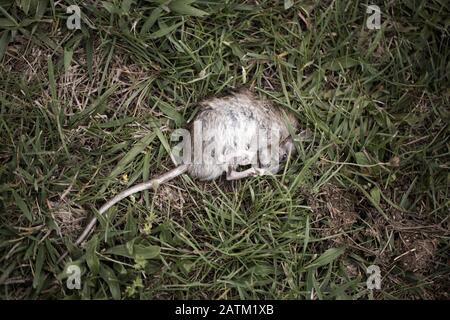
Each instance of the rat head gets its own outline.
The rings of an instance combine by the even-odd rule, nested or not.
[[[282,124],[280,127],[281,136],[279,144],[279,160],[280,164],[284,163],[288,160],[289,156],[295,155],[296,150],[294,143],[294,139],[293,134],[295,137],[297,132],[299,128],[299,122],[297,118],[293,113],[289,112],[280,113],[280,119],[282,119]]]
[[[290,155],[292,156],[295,152],[296,151],[293,140],[291,136],[289,136],[280,142],[279,155],[279,159],[280,163],[285,163]]]
[[[295,148],[292,137],[289,136],[279,141],[278,145],[272,144],[265,148],[261,148],[258,153],[259,161],[259,165],[258,167],[272,173],[276,174],[291,155],[295,153]],[[277,148],[277,152],[273,152],[275,147]]]

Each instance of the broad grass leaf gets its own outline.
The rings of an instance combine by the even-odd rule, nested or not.
[[[362,152],[358,152],[356,153],[355,154],[355,159],[357,164],[362,165],[369,165],[369,162],[366,155]]]
[[[381,193],[378,187],[375,187],[371,189],[370,194],[372,198],[372,199],[378,206],[380,203]]]
[[[183,0],[173,0],[168,5],[171,10],[179,14],[183,15],[200,17],[208,15],[208,13],[202,10],[196,8],[190,5],[187,1]]]
[[[89,268],[92,272],[95,275],[99,273],[100,262],[96,252],[98,245],[98,240],[97,236],[95,236],[87,243],[86,250],[86,261]]]
[[[10,41],[10,33],[8,30],[4,30],[2,35],[0,38],[0,61],[1,61],[7,49],[8,45]]]
[[[181,22],[168,26],[162,24],[159,30],[149,35],[150,40],[151,39],[155,39],[160,38],[166,35],[167,35],[178,28],[184,22]]]
[[[15,190],[12,191],[17,207],[22,211],[22,212],[25,216],[30,222],[33,222],[33,218],[30,210],[25,202]]]
[[[158,101],[157,103],[158,109],[164,113],[168,118],[174,121],[177,126],[181,126],[184,122],[184,118],[183,117],[174,107],[167,103],[163,101]]]
[[[160,253],[160,246],[151,246],[153,245],[146,246],[139,244],[134,244],[132,254],[129,249],[126,245],[119,245],[114,247],[107,250],[106,253],[135,259],[139,257],[139,258],[144,259],[152,259],[158,257]]]
[[[315,268],[326,265],[332,262],[345,252],[345,248],[341,247],[339,248],[331,248],[327,250],[320,256],[311,263],[304,268],[306,269]]]
[[[134,160],[138,154],[145,150],[146,147],[153,141],[156,136],[155,132],[150,132],[145,136],[138,142],[133,147],[119,162],[115,168],[112,171],[109,176],[109,178],[113,178],[123,172],[127,164],[128,164]]]
[[[41,286],[41,282],[45,279],[42,276],[42,269],[44,261],[44,246],[40,245],[38,249],[35,267],[35,270],[33,282],[33,288],[37,288]]]
[[[20,6],[23,12],[27,15],[28,15],[30,8],[30,6],[31,0],[21,0],[20,2]]]
[[[117,278],[113,269],[104,264],[103,263],[100,267],[99,273],[102,279],[107,283],[111,293],[112,297],[116,300],[120,300],[121,298],[121,294],[119,282]]]
[[[64,71],[67,72],[70,66],[72,59],[74,51],[73,49],[69,48],[64,48],[64,54],[63,58],[64,62]]]
[[[327,69],[333,71],[338,71],[342,69],[348,69],[353,67],[359,65],[359,61],[355,59],[351,58],[347,56],[345,56],[333,60],[333,61],[328,63],[324,65],[324,69]]]
[[[143,25],[140,32],[141,35],[147,33],[155,23],[157,20],[157,19],[161,17],[163,11],[162,9],[158,7],[159,8],[154,9]]]
[[[0,28],[12,28],[17,26],[15,22],[15,21],[12,20],[7,18],[0,18]]]

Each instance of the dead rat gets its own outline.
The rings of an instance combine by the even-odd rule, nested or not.
[[[166,173],[149,181],[137,184],[123,191],[107,202],[98,210],[99,214],[104,214],[108,209],[121,200],[135,193],[150,189],[155,189],[160,185],[186,172],[192,177],[201,180],[213,180],[225,173],[227,180],[241,179],[250,176],[269,174],[278,172],[279,168],[278,163],[286,160],[289,154],[294,151],[293,139],[290,134],[290,130],[297,130],[298,120],[289,112],[284,112],[279,108],[268,101],[257,98],[248,90],[241,90],[221,98],[212,98],[200,103],[199,111],[185,133],[183,156],[184,162]],[[97,220],[94,216],[76,241],[77,245],[83,242],[95,225]],[[244,166],[250,166],[248,169],[238,171]],[[193,158],[191,153],[192,140],[193,136]]]

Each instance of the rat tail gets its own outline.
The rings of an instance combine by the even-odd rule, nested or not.
[[[140,183],[129,188],[116,195],[115,197],[105,203],[98,211],[101,216],[110,208],[118,202],[127,197],[135,193],[151,189],[156,189],[160,185],[167,182],[172,179],[182,174],[187,171],[189,165],[181,165],[158,177],[148,181]],[[76,241],[77,245],[84,241],[84,240],[95,225],[97,218],[94,216],[83,232]]]
[[[188,165],[184,164],[177,167],[158,177],[148,181],[140,183],[129,188],[123,191],[110,200],[105,203],[98,211],[101,216],[110,208],[118,202],[127,197],[135,193],[151,189],[156,189],[160,185],[167,182],[172,179],[182,174],[187,171]],[[95,226],[97,219],[96,217],[93,217],[76,241],[75,244],[78,245],[84,241]],[[67,251],[66,253],[62,255],[58,261],[60,261],[67,255]]]

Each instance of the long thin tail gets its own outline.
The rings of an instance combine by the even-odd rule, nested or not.
[[[157,178],[144,182],[140,183],[129,188],[123,191],[107,202],[98,210],[99,214],[102,215],[110,208],[118,202],[127,197],[135,193],[151,189],[156,189],[160,185],[167,182],[172,179],[182,174],[187,171],[189,165],[180,165]],[[93,217],[82,233],[78,238],[74,244],[78,245],[84,241],[95,226],[97,219],[96,217]],[[60,261],[67,255],[67,251],[66,253],[62,255],[58,261]]]

